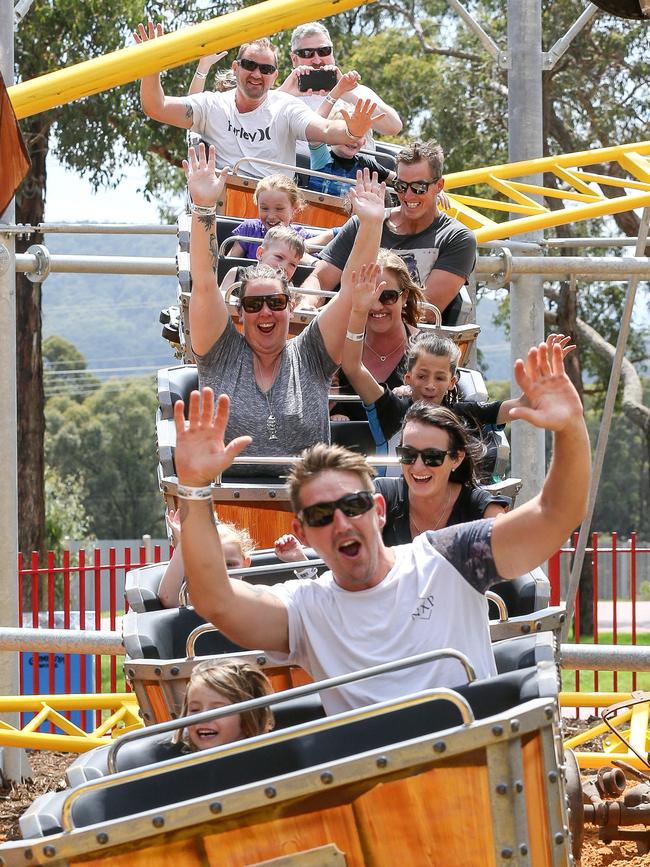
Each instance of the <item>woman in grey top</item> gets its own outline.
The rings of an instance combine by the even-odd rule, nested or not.
[[[370,178],[368,171],[360,177],[352,194],[354,212],[360,220],[360,230],[342,280],[342,289],[297,338],[287,342],[290,317],[293,305],[285,275],[261,264],[245,272],[239,299],[242,334],[236,330],[216,281],[215,202],[222,196],[225,173],[215,174],[215,150],[211,147],[207,158],[202,144],[197,153],[190,148],[189,161],[184,163],[192,202],[193,217],[190,248],[192,283],[190,318],[192,349],[197,359],[200,385],[230,395],[231,405],[227,436],[252,435],[253,441],[246,454],[253,456],[294,455],[319,441],[330,441],[327,401],[330,380],[341,359],[351,305],[353,286],[350,273],[364,261],[367,249],[376,247],[383,214],[384,185]]]

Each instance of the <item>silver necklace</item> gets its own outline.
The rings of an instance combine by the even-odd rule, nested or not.
[[[451,497],[451,486],[448,484],[448,493],[446,501],[439,515],[435,525],[429,530],[437,530],[439,527],[442,520],[445,515],[450,503]],[[420,535],[423,531],[418,527],[411,512],[410,515],[410,520],[414,528],[417,532],[416,535]]]
[[[392,349],[391,351],[384,355],[379,354],[366,340],[365,347],[369,349],[382,363],[384,362],[397,351],[404,348],[405,340],[403,336],[399,344]]]
[[[253,355],[253,365],[258,387],[265,399],[269,413],[266,422],[266,426],[267,436],[269,441],[278,441],[278,430],[277,421],[275,417],[269,395],[273,390],[282,356],[280,355],[275,361],[271,376],[271,383],[265,390],[260,383],[261,373],[257,357]]]

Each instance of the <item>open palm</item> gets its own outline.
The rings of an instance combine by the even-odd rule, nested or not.
[[[197,205],[211,207],[218,201],[223,191],[227,172],[227,168],[223,169],[219,175],[215,174],[216,154],[214,146],[210,146],[207,158],[204,143],[199,143],[198,151],[193,147],[189,148],[187,160],[183,160],[183,166],[187,178],[189,191],[193,202]]]

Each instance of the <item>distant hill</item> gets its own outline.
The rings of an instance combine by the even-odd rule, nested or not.
[[[161,327],[158,320],[161,309],[176,302],[176,281],[174,277],[80,274],[55,274],[50,275],[43,285],[43,336],[57,334],[72,342],[86,358],[89,369],[108,376],[142,375],[174,362],[169,343],[161,338]],[[52,252],[80,255],[174,257],[176,248],[176,236],[86,235],[51,235],[46,236],[45,243]]]

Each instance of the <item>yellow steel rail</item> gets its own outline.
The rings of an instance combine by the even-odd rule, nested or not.
[[[627,746],[622,740],[613,735],[609,727],[602,721],[588,729],[570,737],[564,741],[564,747],[574,750],[580,768],[598,768],[611,765],[613,759],[620,759],[640,770],[648,771],[648,767]],[[647,756],[650,749],[650,736],[648,732],[649,710],[649,702],[643,702],[621,712],[609,721],[616,728],[629,723],[629,727],[620,733],[634,748],[640,755]],[[610,693],[564,692],[560,693],[560,706],[565,707],[604,707],[630,700],[634,697],[631,693]],[[592,740],[603,736],[603,752],[580,751],[579,747]]]
[[[372,2],[372,0],[266,0],[266,1],[166,35],[147,43],[131,46],[9,87],[8,91],[16,116],[20,119],[136,80],[146,75],[185,64],[209,53],[230,49],[243,43]]]
[[[55,750],[80,753],[110,742],[117,736],[142,726],[137,700],[133,693],[106,694],[46,695],[0,697],[0,715],[18,712],[35,713],[34,717],[20,729],[0,720],[0,746]],[[81,711],[109,710],[111,714],[91,732],[86,732],[64,716],[65,711]],[[58,731],[52,734],[37,731],[45,723],[52,723]]]
[[[452,201],[451,213],[474,230],[479,242],[501,239],[523,233],[622,212],[650,205],[650,141],[641,142],[453,173],[446,176],[445,187]],[[528,183],[521,179],[543,174],[554,175],[559,182],[559,188]],[[562,199],[566,206],[552,210],[530,196]],[[481,212],[488,210],[520,215],[497,222]],[[616,164],[625,176],[621,177],[614,173],[592,171],[595,166]],[[470,192],[475,186],[489,187],[495,197]],[[602,187],[616,188],[618,195],[608,199]]]

